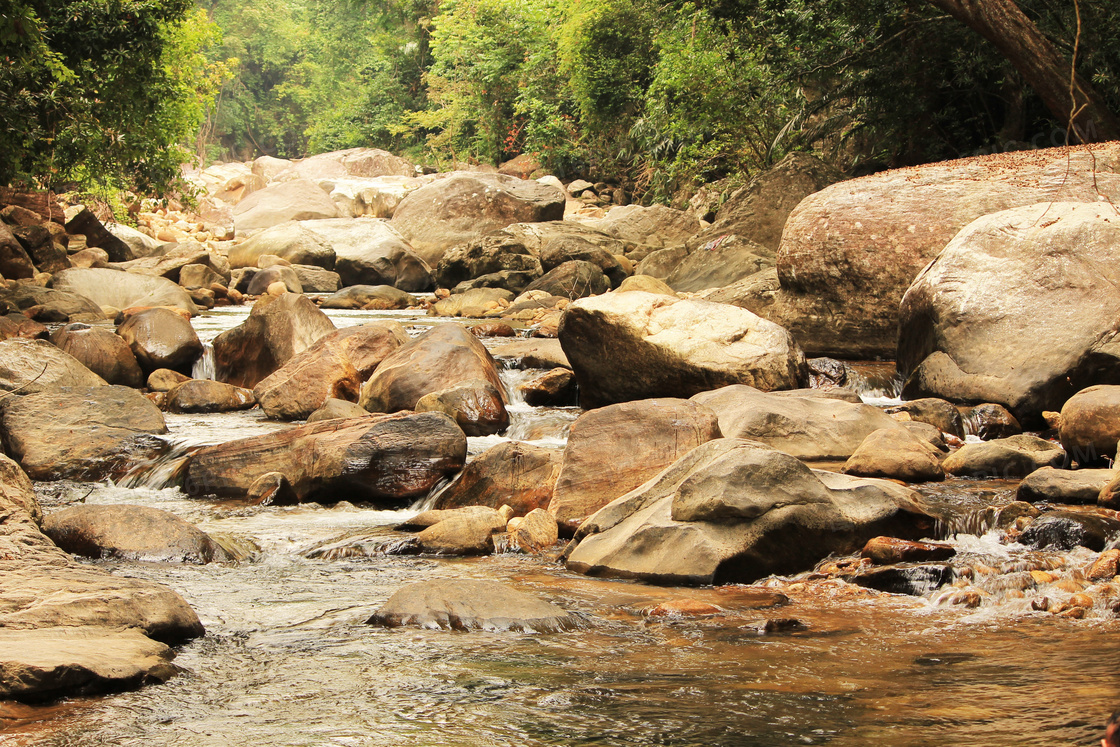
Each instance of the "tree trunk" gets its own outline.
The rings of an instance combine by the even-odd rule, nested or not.
[[[1108,109],[1099,93],[1081,76],[1074,76],[1072,91],[1070,75],[1071,65],[1012,0],[928,0],[932,5],[948,13],[992,42],[1020,73],[1026,83],[1037,92],[1056,120],[1065,125],[1072,124],[1068,137],[1070,142],[1097,142],[1120,139],[1120,120]]]

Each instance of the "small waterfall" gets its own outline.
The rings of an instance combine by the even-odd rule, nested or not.
[[[117,482],[117,487],[128,488],[142,488],[161,489],[169,487],[183,487],[186,475],[186,469],[191,455],[201,447],[195,444],[168,441],[163,451],[153,459],[134,464]]]
[[[213,347],[211,343],[204,343],[203,352],[195,362],[192,371],[192,378],[197,379],[216,380],[216,365]]]

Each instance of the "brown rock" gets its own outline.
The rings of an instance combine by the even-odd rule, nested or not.
[[[471,461],[453,483],[438,495],[433,505],[437,509],[450,509],[467,506],[486,506],[496,509],[507,503],[513,508],[514,515],[523,516],[536,509],[548,507],[560,469],[562,454],[559,450],[542,448],[529,444],[511,441],[494,446]]]
[[[307,418],[308,424],[324,420],[353,418],[366,416],[368,412],[355,402],[337,399],[329,398]]]
[[[556,368],[518,387],[519,391],[528,405],[559,407],[576,405],[578,396],[578,392],[574,375],[570,370],[563,368]]]
[[[1117,445],[1120,440],[1120,386],[1099,385],[1083,389],[1068,400],[1062,407],[1060,437],[1061,443],[1070,455],[1070,459],[1084,465],[1113,459],[1117,453]]]
[[[1120,549],[1109,549],[1102,552],[1098,557],[1085,571],[1086,578],[1091,581],[1108,581],[1120,574]]]
[[[923,562],[947,560],[956,554],[956,550],[950,545],[920,542],[883,536],[870,539],[861,551],[861,556],[869,559],[877,565],[886,565],[910,562]]]
[[[176,370],[182,373],[189,373],[196,359],[201,355],[203,347],[190,322],[174,311],[162,308],[152,308],[133,315],[118,327],[117,334],[128,344],[141,368],[148,373],[161,368]]]
[[[62,350],[71,355],[92,371],[102,377],[108,383],[138,388],[144,385],[144,376],[130,347],[120,336],[107,329],[91,327],[80,323],[73,323],[58,329],[52,336],[52,342]]]
[[[557,543],[559,536],[558,525],[554,517],[542,508],[537,508],[525,515],[523,519],[516,528],[510,531],[510,545],[526,553],[533,554],[538,554],[547,550]]]
[[[647,610],[645,614],[650,617],[700,617],[716,615],[722,613],[723,609],[715,605],[693,599],[683,598],[661,603]]]
[[[256,406],[256,400],[251,390],[216,381],[192,379],[176,385],[168,391],[165,406],[170,412],[183,413],[207,413],[226,412],[248,409]]]
[[[897,479],[910,483],[943,480],[945,475],[939,461],[938,451],[903,428],[890,428],[873,431],[860,445],[846,462],[840,472],[865,477],[883,477]]]
[[[184,562],[200,564],[230,559],[227,553],[204,532],[169,512],[149,507],[130,505],[79,505],[50,513],[42,523],[42,531],[65,551],[93,558],[109,557],[156,562]]]
[[[169,369],[161,368],[154,371],[148,376],[147,383],[148,389],[154,392],[168,392],[176,386],[180,384],[191,380],[191,377]]]

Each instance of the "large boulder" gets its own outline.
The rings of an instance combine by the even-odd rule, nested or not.
[[[1045,203],[1006,210],[977,219],[962,229],[907,290],[900,307],[899,371],[910,376],[905,391],[907,397],[933,396],[974,403],[994,402],[1004,405],[1026,426],[1040,427],[1044,410],[1059,410],[1067,398],[1088,385],[1115,382],[1120,374],[1120,302],[1120,268],[1114,268],[1114,249],[1120,242],[1120,220],[1111,204]]]
[[[542,267],[547,273],[568,262],[577,261],[589,262],[597,266],[608,277],[612,288],[617,288],[629,275],[617,258],[595,242],[581,236],[560,236],[546,242],[540,250],[539,254]]]
[[[830,398],[766,393],[748,386],[733,385],[695,395],[692,400],[716,412],[723,436],[761,442],[779,450],[805,460],[843,460],[849,458],[867,437],[881,429],[901,429],[901,425],[881,410],[870,405],[853,403]]]
[[[0,341],[0,391],[26,394],[52,390],[61,387],[91,387],[106,385],[105,381],[75,358],[47,341],[38,339],[32,340],[15,337]]]
[[[940,451],[905,428],[892,427],[873,432],[860,445],[847,461],[841,471],[845,474],[867,477],[884,477],[911,483],[943,480],[946,476],[940,465]]]
[[[367,620],[368,624],[392,628],[406,626],[464,631],[479,630],[494,632],[510,631],[544,633],[558,632],[579,627],[577,618],[561,609],[526,593],[495,582],[461,578],[419,582],[400,589]]]
[[[947,474],[966,477],[1006,479],[1022,478],[1044,467],[1063,467],[1066,460],[1066,452],[1055,443],[1027,434],[977,443],[966,444],[943,461],[942,466]]]
[[[577,377],[583,406],[593,407],[616,402],[662,396],[686,396],[732,384],[745,384],[766,390],[795,388],[808,380],[804,356],[785,330],[742,309],[722,304],[676,298],[641,292],[626,292],[579,300],[565,309],[560,326],[559,339]]]
[[[1016,500],[1032,503],[1041,502],[1067,504],[1096,504],[1101,492],[1118,474],[1114,469],[1086,469],[1068,470],[1051,467],[1044,467],[1031,473],[1021,481],[1016,491]]]
[[[535,509],[548,507],[562,462],[562,452],[556,449],[548,449],[521,442],[509,441],[490,448],[472,460],[450,486],[439,493],[433,504],[434,509],[451,509],[469,506],[486,506],[496,509],[508,504],[517,516],[524,516]]]
[[[300,500],[327,502],[369,500],[396,508],[427,494],[438,482],[462,469],[466,455],[466,436],[447,416],[435,413],[404,413],[388,415],[379,414],[344,420],[326,420],[258,436],[206,447],[191,456],[184,488],[191,495],[209,494],[244,497],[257,479],[271,471],[284,475]]]
[[[282,258],[293,264],[304,264],[333,269],[336,261],[336,254],[331,242],[309,228],[306,222],[286,222],[266,229],[236,245],[229,251],[228,259],[231,268],[256,267],[261,256],[272,255]]]
[[[120,558],[132,560],[163,562],[184,562],[201,564],[231,559],[227,552],[208,535],[172,513],[151,507],[131,505],[78,505],[50,513],[42,523],[42,531],[64,551],[92,558]]]
[[[409,194],[400,203],[392,219],[392,224],[410,243],[415,251],[431,266],[436,266],[447,249],[494,230],[500,229],[514,223],[560,220],[563,216],[565,198],[561,190],[538,182],[522,180],[498,174],[455,172]]]
[[[391,285],[402,290],[412,292],[427,290],[432,286],[432,273],[430,265],[418,255],[396,229],[386,221],[364,218],[355,220],[347,219],[306,221],[303,225],[326,240],[334,250],[336,257],[334,270],[339,273],[343,285]]]
[[[309,220],[335,218],[338,214],[337,207],[328,194],[312,181],[303,178],[287,182],[275,183],[250,195],[235,206],[233,212],[236,231],[239,235],[245,235],[290,221]]]
[[[204,245],[194,241],[185,241],[178,244],[174,244],[165,252],[157,256],[147,257],[113,265],[114,269],[123,269],[132,273],[164,278],[179,284],[182,269],[189,265],[202,265],[207,266],[227,282],[230,276],[229,263],[225,256],[209,249]]]
[[[426,394],[418,400],[413,408],[417,412],[440,412],[454,420],[467,436],[484,436],[497,434],[506,430],[510,423],[510,415],[505,406],[505,391],[489,381],[480,379],[469,379],[454,384],[446,388]]]
[[[1082,464],[1089,464],[1114,459],[1117,454],[1117,446],[1120,441],[1120,385],[1098,385],[1079,391],[1066,402],[1061,409],[1061,420],[1059,432],[1061,443],[1072,459]]]
[[[744,301],[749,308],[786,327],[809,354],[853,358],[894,357],[899,337],[899,302],[912,281],[961,229],[977,218],[1010,208],[1046,202],[1098,202],[1098,195],[1120,201],[1120,142],[1085,146],[1003,153],[888,171],[834,184],[804,199],[788,217],[777,259],[781,290],[765,309]]]
[[[523,241],[507,230],[499,230],[450,248],[441,257],[436,268],[435,281],[439,287],[454,288],[461,283],[486,275],[502,272],[524,273],[535,279],[544,273],[541,262],[537,255],[527,247]]]
[[[361,385],[384,359],[410,339],[403,326],[395,321],[349,327],[327,334],[258,383],[254,389],[254,395],[269,419],[296,420],[307,418],[330,399],[357,401]]]
[[[189,320],[169,309],[152,307],[131,316],[118,327],[117,333],[129,347],[143,371],[148,374],[162,368],[189,374],[196,359],[202,354],[203,346]]]
[[[12,307],[36,317],[45,317],[45,321],[91,321],[105,318],[101,307],[88,297],[75,293],[33,285],[22,285],[4,290],[0,289],[0,300]]]
[[[571,427],[558,479],[548,510],[569,533],[587,517],[610,502],[640,485],[698,445],[722,437],[716,416],[709,408],[685,400],[668,398],[616,404],[584,413]]]
[[[348,218],[370,217],[387,219],[391,218],[400,202],[406,195],[427,183],[430,179],[401,176],[383,176],[371,178],[334,178],[319,181],[320,186],[329,192],[331,198],[337,206],[341,217]]]
[[[52,335],[52,342],[61,350],[72,356],[108,383],[137,388],[144,386],[145,377],[129,344],[119,335],[110,330],[74,322],[56,330]]]
[[[213,342],[217,380],[251,389],[295,356],[335,329],[334,324],[305,296],[286,293],[280,297],[266,296],[256,303],[243,323],[219,335]]]
[[[73,268],[57,274],[50,280],[53,288],[87,297],[100,307],[123,309],[133,307],[166,306],[185,310],[193,316],[198,314],[199,310],[187,292],[173,281],[163,278],[104,268]]]
[[[796,458],[750,441],[724,438],[697,447],[649,481],[594,513],[579,529],[567,553],[567,566],[580,573],[631,578],[665,584],[703,584],[748,583],[772,574],[790,574],[810,569],[826,555],[855,552],[874,536],[887,535],[917,540],[934,529],[934,519],[921,507],[919,494],[890,482],[811,470]]]
[[[7,451],[34,480],[72,479],[95,481],[119,474],[132,460],[149,458],[163,449],[163,443],[154,436],[168,432],[163,416],[155,405],[135,390],[120,386],[99,386],[90,388],[70,387],[5,399],[0,417],[0,431]]]
[[[34,277],[36,268],[31,258],[6,223],[0,221],[0,276],[9,279],[22,279]]]
[[[413,409],[423,396],[454,388],[458,384],[476,380],[487,383],[492,387],[492,393],[473,416],[480,422],[501,421],[506,411],[504,389],[493,360],[484,346],[462,325],[449,323],[439,325],[399,348],[384,359],[361,389],[359,404],[371,412],[393,412]]]

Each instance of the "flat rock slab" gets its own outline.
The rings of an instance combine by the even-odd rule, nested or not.
[[[138,630],[95,627],[54,627],[41,630],[16,630],[0,628],[0,699],[41,700],[57,696],[112,691],[166,681],[178,671],[171,661],[175,655],[168,646],[150,639]]]
[[[416,583],[399,590],[367,620],[368,624],[394,628],[404,626],[462,631],[481,630],[496,632],[510,631],[548,633],[570,630],[578,626],[577,619],[569,613],[536,597],[495,582],[464,579],[445,579]]]

